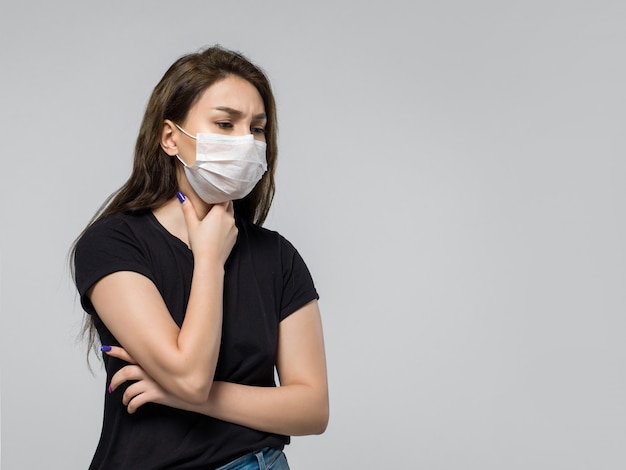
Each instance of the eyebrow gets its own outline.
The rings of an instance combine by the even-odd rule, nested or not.
[[[222,106],[212,108],[216,110],[225,112],[233,116],[241,117],[244,114],[239,110],[233,108]],[[264,113],[260,113],[258,114],[253,116],[253,119],[258,120],[263,119],[267,119],[267,115]]]

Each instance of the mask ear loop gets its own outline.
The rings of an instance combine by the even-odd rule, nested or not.
[[[177,128],[186,135],[191,138],[195,140],[197,140],[197,138],[186,131],[180,126],[178,124],[174,123]],[[189,167],[177,153],[176,155],[175,155],[178,159],[183,165],[185,167]]]
[[[194,140],[198,140],[197,138],[178,125],[179,124],[174,123],[174,124],[178,129],[180,131],[188,137],[190,137]],[[184,167],[189,167],[180,156],[181,155],[176,154],[176,158],[178,158],[178,161],[182,163]]]
[[[182,132],[189,137],[195,140],[197,140],[197,137],[190,134],[182,128],[182,127],[175,123],[175,126]]]
[[[176,156],[178,160],[182,163],[184,167],[188,167],[190,166],[186,164],[178,154],[174,155]]]

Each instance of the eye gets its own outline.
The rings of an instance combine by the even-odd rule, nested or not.
[[[233,127],[232,123],[225,121],[220,121],[222,122],[217,122],[216,125],[221,129],[232,129]]]
[[[265,133],[265,129],[262,127],[252,127],[251,130],[252,133],[255,134],[264,135]]]

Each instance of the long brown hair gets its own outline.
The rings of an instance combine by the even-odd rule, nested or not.
[[[263,71],[240,53],[216,45],[198,52],[182,56],[171,65],[154,89],[148,102],[136,142],[132,172],[125,184],[107,198],[88,224],[85,230],[98,220],[115,213],[131,213],[156,209],[175,196],[178,186],[176,175],[176,160],[167,155],[160,145],[162,125],[166,119],[176,122],[184,122],[188,112],[205,90],[215,83],[229,76],[237,76],[250,82],[259,92],[264,104],[267,121],[265,128],[267,169],[262,178],[249,195],[234,202],[234,209],[237,216],[261,226],[268,215],[275,191],[274,175],[277,157],[277,130],[276,107],[270,83]],[[94,346],[96,335],[92,315],[86,315],[82,332],[87,338],[89,351]],[[74,277],[74,257],[76,244],[84,232],[73,243],[70,253],[70,269]]]

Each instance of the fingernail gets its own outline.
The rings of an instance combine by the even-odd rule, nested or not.
[[[110,384],[107,389],[107,390],[110,395],[113,391],[112,387]]]
[[[186,199],[183,193],[179,191],[176,194],[180,202],[183,203]]]
[[[102,352],[110,352],[112,348],[110,347],[112,346],[106,345],[102,345],[100,349],[101,349]]]

